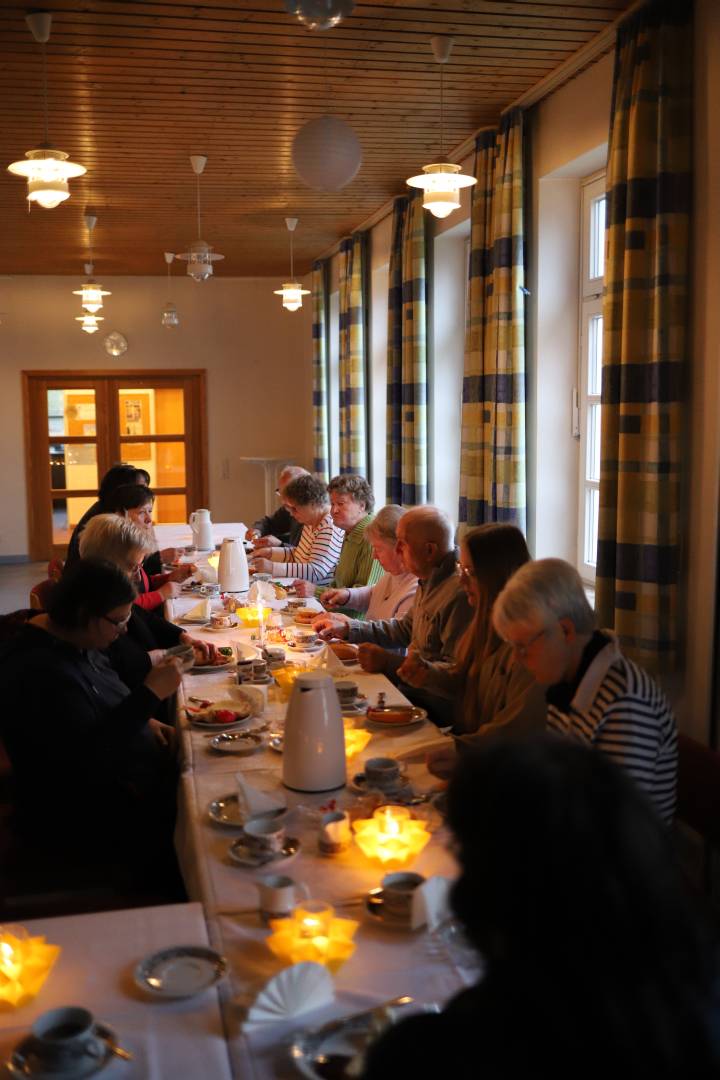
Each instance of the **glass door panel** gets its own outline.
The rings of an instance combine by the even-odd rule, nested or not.
[[[118,413],[120,436],[161,435],[185,435],[184,392],[182,388],[122,388],[118,390]]]
[[[122,460],[148,471],[150,475],[150,486],[160,492],[164,488],[185,488],[186,484],[185,442],[122,442],[121,446]]]
[[[156,497],[153,512],[153,520],[160,524],[165,523],[186,522],[188,519],[187,500],[184,494],[169,495],[161,494]]]
[[[99,486],[97,460],[97,449],[94,443],[59,443],[50,443],[50,485],[52,490],[69,489],[82,490],[89,489],[96,490]]]
[[[96,397],[94,389],[47,389],[47,400],[48,434],[53,436],[96,437]]]
[[[52,499],[52,545],[66,545],[69,541],[75,527],[85,512],[96,500],[96,496],[67,498],[63,497]]]

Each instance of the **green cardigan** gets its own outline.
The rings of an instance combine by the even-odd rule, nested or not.
[[[366,514],[344,538],[340,556],[331,584],[317,590],[316,595],[320,595],[326,588],[354,588],[377,583],[384,571],[373,555],[371,546],[365,537],[365,531],[373,519],[373,514]],[[349,609],[337,609],[354,618],[364,618],[364,613],[356,612]]]

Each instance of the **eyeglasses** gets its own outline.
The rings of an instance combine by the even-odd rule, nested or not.
[[[127,627],[131,617],[132,613],[131,611],[124,619],[119,620],[115,620],[106,615],[102,615],[101,618],[112,625],[117,630],[121,630]]]
[[[529,651],[536,642],[547,633],[549,627],[544,627],[539,631],[525,643],[514,642],[504,638],[506,644],[510,645],[517,657],[523,660],[528,655]]]

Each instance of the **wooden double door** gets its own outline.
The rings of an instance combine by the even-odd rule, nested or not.
[[[154,519],[158,522],[187,521],[189,510],[207,504],[207,441],[205,372],[201,370],[163,371],[115,370],[111,372],[77,372],[61,371],[23,372],[30,557],[35,560],[64,555],[74,527],[96,498],[100,480],[110,466],[123,461],[147,470],[156,496]]]

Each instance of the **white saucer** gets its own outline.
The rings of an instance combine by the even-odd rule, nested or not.
[[[218,633],[227,632],[234,629],[238,626],[237,620],[228,625],[219,626],[207,625],[205,629],[209,632]]]
[[[208,815],[213,823],[226,828],[242,828],[247,816],[241,809],[238,794],[232,792],[211,801],[208,805]],[[269,810],[257,815],[270,818],[282,818],[287,812],[287,807],[279,807],[275,810]]]
[[[186,998],[202,992],[214,985],[227,973],[228,967],[226,960],[216,952],[204,946],[178,946],[159,951],[144,958],[137,966],[134,973],[135,982],[143,990],[164,998]]]
[[[293,856],[300,850],[301,844],[298,838],[287,836],[281,850],[277,852],[263,852],[250,845],[241,837],[231,843],[228,852],[230,859],[238,865],[250,868],[257,868],[273,862],[289,858]]]
[[[397,784],[385,786],[369,783],[364,773],[357,773],[348,785],[348,789],[356,794],[366,795],[372,793],[376,793],[391,798],[401,798],[413,795],[413,790],[409,781],[405,778],[401,777]]]
[[[15,1047],[5,1065],[9,1076],[14,1080],[25,1080],[29,1077],[39,1080],[77,1080],[94,1075],[115,1059],[113,1048],[118,1045],[115,1033],[109,1026],[98,1022],[95,1026],[97,1037],[103,1048],[103,1053],[96,1058],[90,1056],[72,1061],[72,1065],[66,1069],[51,1069],[43,1068],[42,1059],[37,1057],[32,1049],[38,1044],[34,1036],[28,1035]]]
[[[220,671],[226,671],[230,668],[235,666],[236,662],[235,659],[229,659],[221,664],[213,665],[196,665],[191,668],[189,672],[190,675],[207,674]]]
[[[262,734],[252,731],[232,731],[228,732],[220,732],[210,740],[210,746],[212,750],[223,754],[242,755],[251,754],[262,748],[266,741]]]

